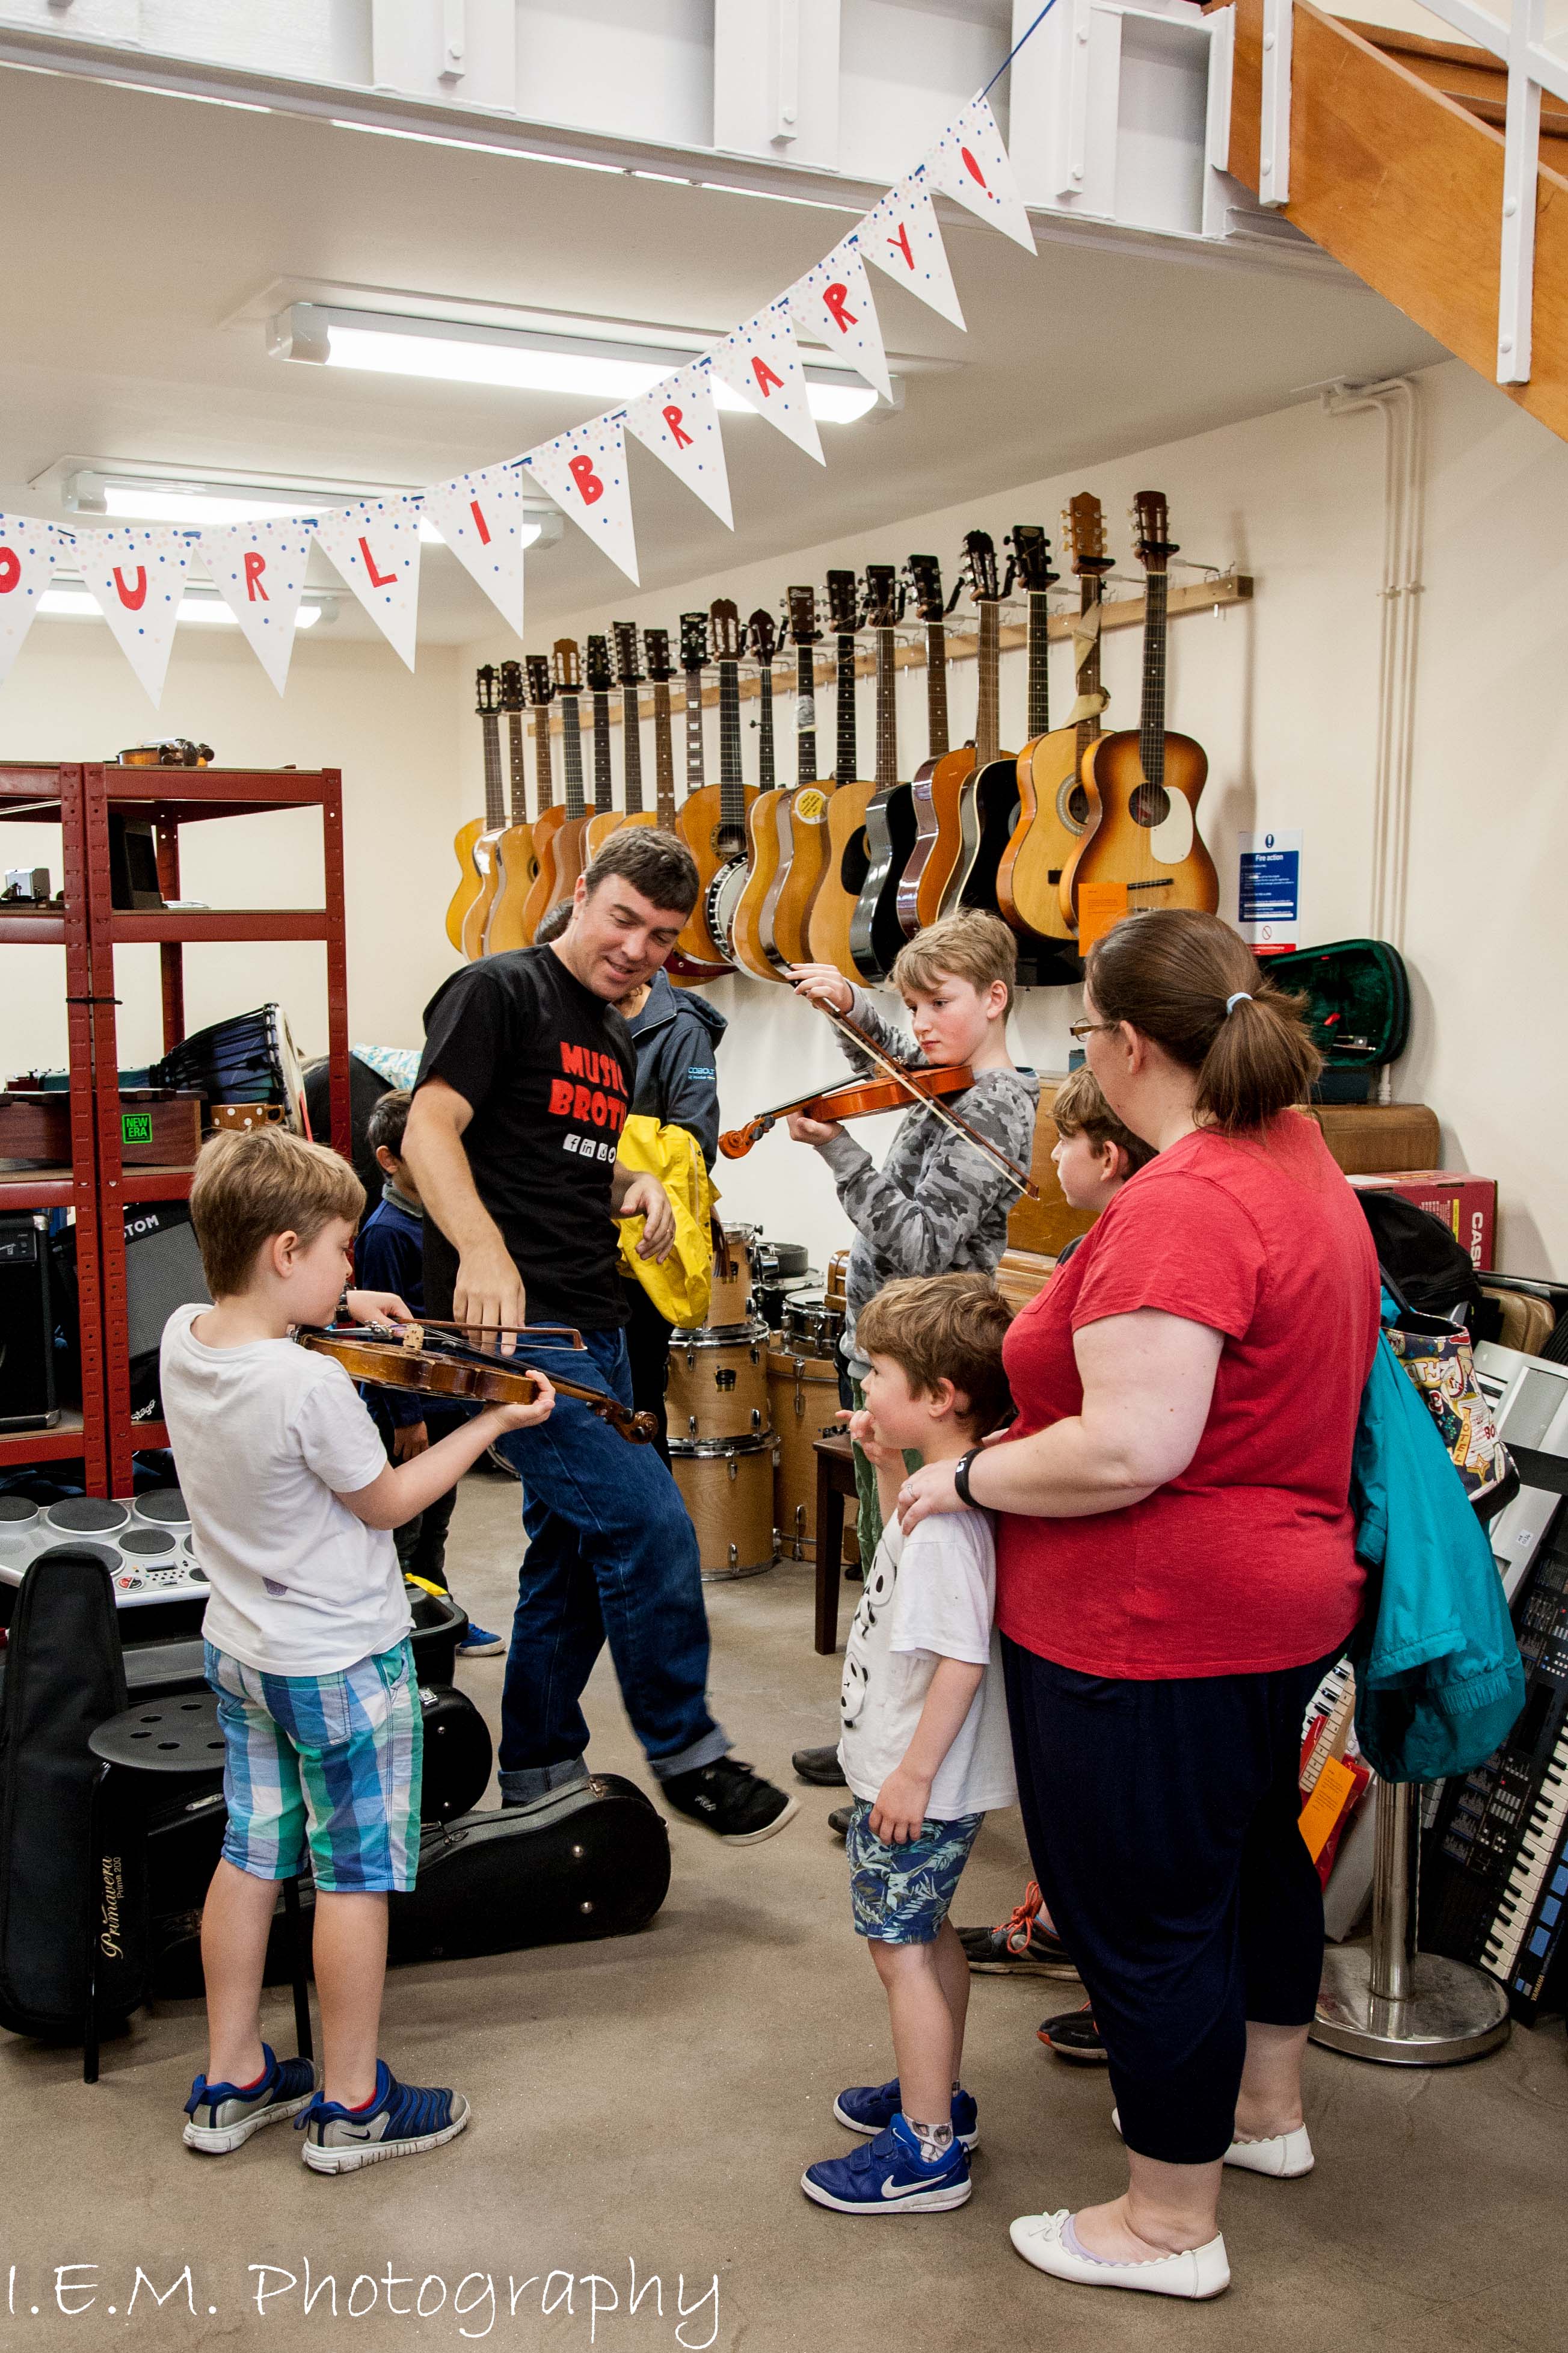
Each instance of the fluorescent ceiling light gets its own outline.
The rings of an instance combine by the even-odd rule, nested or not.
[[[368,134],[529,161],[621,176],[627,175],[626,166],[493,143],[406,130],[399,127],[360,122],[332,117],[331,126]]]
[[[41,596],[37,608],[39,617],[102,619],[101,608],[87,588],[50,587]],[[235,614],[220,598],[184,594],[176,617],[177,623],[214,627],[238,627]],[[312,628],[325,617],[326,608],[321,602],[301,602],[297,617],[298,628]]]
[[[247,520],[316,516],[348,504],[360,496],[403,495],[395,491],[318,491],[251,490],[151,477],[120,476],[85,470],[67,478],[62,501],[68,513],[197,527],[204,525],[229,526]],[[527,511],[518,536],[524,550],[541,542],[552,545],[560,533],[551,527],[559,518],[540,507],[535,512]],[[418,527],[422,542],[445,546],[447,543],[434,522],[421,512]]]

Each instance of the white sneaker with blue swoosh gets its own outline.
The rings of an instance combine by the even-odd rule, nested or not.
[[[919,2143],[901,2114],[896,2114],[888,2128],[844,2158],[822,2161],[805,2169],[800,2184],[810,2200],[837,2211],[853,2214],[947,2211],[966,2202],[972,2194],[969,2152],[956,2137],[947,2153],[931,2164],[921,2160]]]
[[[378,2061],[375,2095],[361,2108],[349,2108],[317,2096],[295,2124],[305,2135],[303,2160],[311,2170],[340,2174],[393,2158],[423,2153],[452,2140],[466,2128],[471,2112],[465,2097],[449,2090],[417,2087],[398,2083],[384,2062]]]

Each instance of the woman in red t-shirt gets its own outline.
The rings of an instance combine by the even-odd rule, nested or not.
[[[1037,2267],[1073,2280],[1189,2296],[1216,2294],[1230,2276],[1216,2217],[1223,2162],[1279,2176],[1304,2173],[1313,2162],[1300,2108],[1300,2063],[1321,1972],[1323,1933],[1320,1883],[1299,1831],[1299,1750],[1307,1701],[1357,1620],[1362,1583],[1348,1495],[1353,1436],[1379,1324],[1376,1258],[1361,1209],[1311,1122],[1297,1112],[1320,1063],[1295,1005],[1269,982],[1235,932],[1213,915],[1167,909],[1121,922],[1089,954],[1085,992],[1087,1060],[1116,1116],[1155,1148],[1060,1273],[1014,1321],[1005,1354],[1018,1414],[1003,1444],[911,1475],[903,1491],[902,1525],[969,1499],[998,1514],[997,1603],[1026,1831],[1051,1918],[1080,1970],[1106,2048],[1131,2178],[1124,2198],[1078,2212],[1019,2218],[1013,2242]]]

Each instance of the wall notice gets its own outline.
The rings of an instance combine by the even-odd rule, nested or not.
[[[1259,955],[1284,953],[1299,945],[1300,867],[1303,832],[1298,828],[1239,834],[1238,930]]]

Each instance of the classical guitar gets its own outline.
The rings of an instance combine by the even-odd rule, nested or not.
[[[761,926],[764,944],[785,966],[810,960],[808,925],[811,910],[826,869],[829,838],[826,818],[833,785],[819,781],[815,694],[815,649],[820,638],[816,590],[809,586],[790,587],[786,596],[789,635],[796,649],[796,785],[778,806],[779,867],[764,904]]]
[[[701,903],[712,944],[727,964],[738,963],[731,935],[734,913],[747,877],[748,816],[756,792],[743,782],[738,666],[746,648],[746,634],[732,600],[715,600],[710,613],[712,651],[719,670],[721,772],[719,824],[712,836],[711,871]]]
[[[737,966],[755,977],[783,981],[785,977],[773,953],[771,932],[764,935],[761,920],[778,875],[780,850],[779,807],[789,791],[777,786],[774,751],[773,669],[777,649],[776,625],[770,610],[758,608],[746,622],[747,636],[759,675],[758,759],[760,786],[748,808],[746,871],[731,921],[730,934]]]
[[[858,778],[856,691],[857,634],[861,621],[858,585],[854,572],[836,569],[826,575],[830,628],[837,640],[837,734],[836,786],[828,800],[826,869],[812,906],[807,927],[812,961],[830,964],[852,981],[858,976],[850,945],[850,929],[869,865],[865,817],[877,788],[875,781]]]
[[[941,904],[944,916],[966,906],[995,911],[994,877],[1013,826],[1016,804],[1016,754],[1002,750],[999,741],[1000,607],[1010,583],[1000,585],[994,543],[984,531],[973,531],[965,536],[964,571],[978,616],[976,722],[973,765],[958,789],[959,854]]]
[[[551,879],[547,893],[542,896],[545,882],[542,855],[541,875],[530,895],[528,919],[531,938],[551,908],[571,898],[583,867],[584,836],[587,813],[581,741],[579,700],[583,686],[580,652],[574,640],[563,638],[554,642],[551,659],[555,698],[561,706],[563,787],[564,797],[560,820],[553,832]]]
[[[492,665],[485,664],[476,673],[476,710],[482,724],[486,809],[484,818],[469,820],[460,828],[454,839],[454,851],[459,866],[459,880],[447,911],[446,928],[453,947],[464,952],[464,924],[469,910],[484,888],[484,876],[475,860],[475,847],[483,834],[502,829],[505,820],[501,794],[499,728],[500,695],[498,672]]]
[[[531,828],[531,849],[536,867],[534,878],[521,903],[503,904],[496,919],[500,928],[497,946],[518,947],[530,945],[554,886],[556,839],[566,812],[554,802],[552,755],[550,709],[555,692],[551,663],[545,656],[527,656],[524,664],[529,702],[532,711],[536,786],[536,814]]]
[[[622,813],[614,807],[610,714],[610,699],[616,681],[611,659],[608,636],[601,634],[586,638],[586,683],[593,698],[593,723],[594,808],[584,829],[584,865],[585,869],[603,843],[622,823]]]
[[[1165,728],[1168,563],[1177,545],[1170,541],[1166,501],[1162,492],[1140,491],[1134,501],[1135,551],[1147,575],[1141,726],[1101,735],[1089,750],[1084,776],[1100,796],[1100,824],[1081,849],[1073,868],[1073,904],[1081,917],[1083,891],[1090,884],[1110,884],[1123,892],[1129,913],[1172,906],[1216,912],[1219,892],[1215,867],[1196,828],[1196,806],[1207,776],[1206,757],[1197,742]]]
[[[707,887],[720,860],[713,843],[719,818],[720,790],[706,784],[702,674],[708,661],[708,615],[700,611],[680,616],[680,661],[684,681],[687,794],[677,817],[677,829],[699,865],[700,889],[698,900],[668,965],[672,976],[690,980],[719,977],[731,968],[719,955],[708,927],[704,902]]]
[[[509,905],[519,922],[538,868],[532,847],[532,829],[528,818],[525,752],[522,718],[526,704],[523,668],[516,659],[501,663],[501,706],[507,721],[510,821],[496,844],[497,887],[485,935],[485,953],[497,953],[503,945],[515,946],[522,943],[510,935],[514,926],[506,921]]]
[[[1050,565],[1050,543],[1040,524],[1018,524],[1010,535],[1017,583],[1026,591],[1026,742],[1015,765],[1018,815],[996,871],[995,892],[997,909],[1019,935],[1025,952],[1035,956],[1039,981],[1073,981],[1081,976],[1071,931],[1061,911],[1059,887],[1062,871],[1081,836],[1081,828],[1068,832],[1060,816],[1055,786],[1076,747],[1076,728],[1051,729],[1048,671],[1048,591],[1058,576]],[[1043,797],[1036,785],[1036,763],[1053,786]]]
[[[643,637],[647,676],[653,687],[656,787],[656,823],[659,829],[674,834],[678,832],[674,775],[674,762],[670,683],[677,672],[671,659],[668,630],[646,628]]]
[[[916,611],[925,629],[929,755],[915,771],[910,788],[916,837],[899,881],[897,899],[900,924],[906,937],[936,920],[959,846],[957,791],[973,758],[966,752],[960,765],[950,761],[946,661],[946,611],[939,560],[931,555],[913,554],[908,564]],[[940,800],[936,782],[942,777]]]
[[[868,980],[886,977],[906,940],[898,914],[898,889],[917,834],[911,786],[899,778],[896,692],[896,628],[903,614],[908,590],[890,565],[867,565],[868,623],[872,631],[876,665],[876,790],[868,807],[866,823],[868,866],[850,928],[850,954],[858,972]]]
[[[637,631],[635,623],[612,624],[616,683],[621,689],[624,795],[624,809],[591,817],[586,835],[591,861],[612,834],[628,826],[652,827],[656,818],[643,807],[641,760],[641,723],[639,691],[643,677],[639,664]],[[595,702],[595,728],[598,723]]]
[[[1075,702],[1068,720],[1074,732],[1071,762],[1056,779],[1055,798],[1060,823],[1073,839],[1058,881],[1058,900],[1064,923],[1076,934],[1073,881],[1077,860],[1100,822],[1100,808],[1097,789],[1086,778],[1089,753],[1102,731],[1101,718],[1108,698],[1100,683],[1100,625],[1104,576],[1113,566],[1106,549],[1103,519],[1098,496],[1082,492],[1072,499],[1064,512],[1063,527],[1080,595],[1079,622],[1075,634]],[[1037,788],[1042,799],[1050,793],[1050,774],[1039,778]]]

